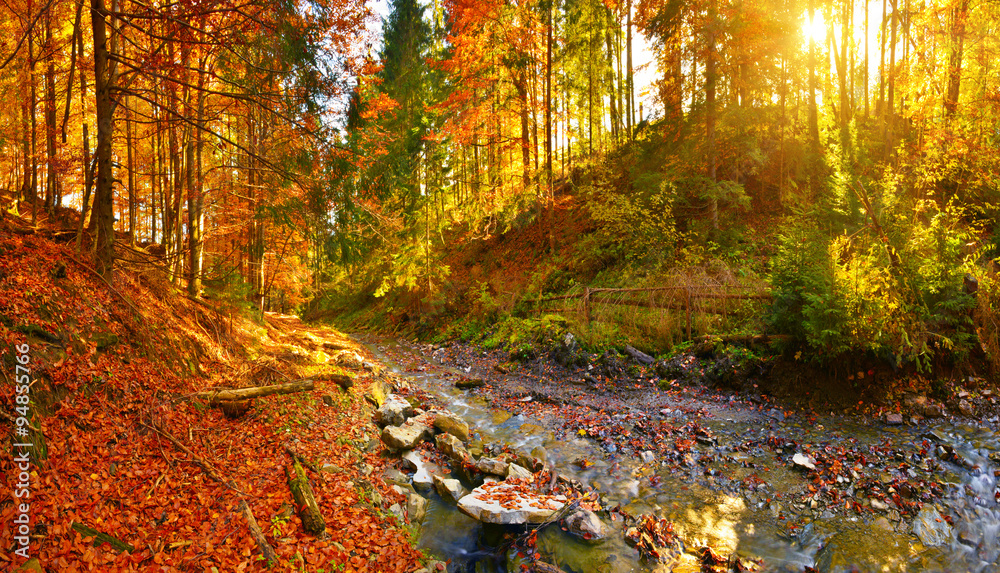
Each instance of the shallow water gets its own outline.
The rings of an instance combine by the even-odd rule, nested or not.
[[[368,340],[368,347],[388,368],[439,399],[447,408],[466,419],[481,443],[502,442],[525,452],[542,445],[559,473],[577,479],[599,491],[605,508],[619,506],[632,516],[647,513],[670,519],[688,551],[670,564],[647,563],[622,540],[620,521],[613,523],[602,513],[603,522],[614,530],[607,540],[594,546],[549,526],[538,535],[538,548],[544,559],[569,573],[645,571],[699,571],[695,550],[707,544],[719,554],[762,560],[760,571],[802,571],[808,566],[820,571],[1000,571],[1000,515],[996,455],[1000,448],[1000,436],[993,428],[950,424],[888,427],[878,423],[868,424],[832,416],[816,419],[763,413],[723,402],[705,403],[707,413],[670,412],[676,423],[695,420],[714,435],[714,442],[696,444],[690,454],[696,462],[683,469],[644,462],[631,455],[613,455],[595,441],[582,438],[556,439],[551,421],[491,409],[484,399],[453,387],[455,374],[466,373],[425,359],[419,348],[389,340]],[[838,448],[849,447],[857,473],[887,484],[892,480],[940,482],[942,495],[923,507],[938,509],[941,519],[930,518],[929,527],[936,528],[936,545],[926,547],[914,533],[913,520],[888,507],[875,509],[861,488],[863,478],[845,486],[844,503],[859,502],[861,511],[835,510],[824,503],[813,509],[808,502],[810,479],[787,459],[801,445],[835,456]],[[494,562],[483,543],[484,527],[433,495],[421,529],[420,546],[440,558],[452,560],[448,571],[504,572],[505,564]],[[582,470],[576,462],[584,458],[594,465]]]

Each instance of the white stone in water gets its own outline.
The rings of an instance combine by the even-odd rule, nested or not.
[[[527,491],[525,487],[507,482],[496,482],[478,487],[469,494],[461,498],[458,503],[458,509],[467,515],[484,523],[507,524],[543,523],[564,506],[566,501],[565,496],[549,496]]]
[[[801,453],[797,453],[793,455],[792,461],[796,465],[801,466],[811,470],[815,470],[815,460],[810,456]]]

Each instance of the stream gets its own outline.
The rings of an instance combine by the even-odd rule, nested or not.
[[[510,403],[481,392],[455,389],[455,380],[476,375],[523,391],[515,404],[544,401],[544,396],[522,390],[534,387],[534,377],[499,376],[441,348],[358,336],[382,364],[467,421],[474,432],[470,449],[497,442],[526,453],[541,445],[559,474],[576,479],[600,493],[602,506],[633,516],[650,514],[670,520],[686,551],[669,563],[651,562],[624,541],[621,518],[612,522],[615,512],[597,512],[612,534],[598,544],[587,543],[555,526],[540,530],[536,545],[544,560],[569,573],[645,571],[701,571],[697,550],[706,545],[722,556],[736,555],[764,571],[957,571],[1000,572],[1000,462],[1000,434],[990,425],[956,425],[946,420],[894,426],[837,416],[812,416],[699,389],[659,392],[654,388],[624,400],[605,399],[598,388],[585,388],[571,415],[594,411],[609,420],[608,429],[586,420],[567,427],[557,405],[511,413]],[[427,513],[420,527],[419,547],[441,559],[450,560],[449,571],[495,573],[510,569],[488,557],[484,526],[431,493]],[[629,451],[621,434],[653,434],[651,428],[667,428],[652,440],[657,450]]]

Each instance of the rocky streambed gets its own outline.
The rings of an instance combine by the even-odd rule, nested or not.
[[[420,526],[420,545],[448,563],[448,571],[502,572],[534,568],[543,571],[1000,571],[999,436],[990,422],[966,423],[948,419],[877,420],[788,411],[762,396],[736,396],[649,375],[612,377],[583,365],[570,369],[542,362],[528,369],[470,347],[411,345],[389,340],[368,340],[369,348],[397,374],[399,394],[388,396],[376,415],[387,450],[400,459],[388,476],[407,497],[408,520]]]

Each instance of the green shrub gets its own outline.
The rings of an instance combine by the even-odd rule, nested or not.
[[[962,290],[966,266],[960,249],[969,236],[959,210],[949,207],[941,209],[931,201],[917,202],[911,210],[901,211],[897,205],[885,200],[885,222],[881,233],[876,229],[850,237],[842,235],[831,237],[819,230],[819,221],[808,219],[784,232],[772,276],[774,297],[768,321],[771,331],[793,335],[816,360],[827,361],[849,352],[868,352],[888,359],[895,366],[912,363],[920,370],[929,370],[935,358],[963,361],[974,341],[971,312],[976,300]]]

